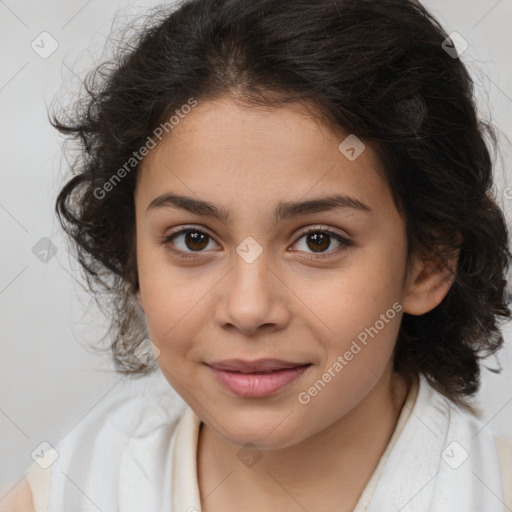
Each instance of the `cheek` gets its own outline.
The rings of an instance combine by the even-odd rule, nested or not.
[[[344,269],[323,283],[324,287],[317,287],[310,295],[307,303],[321,321],[321,329],[324,333],[324,340],[328,340],[326,346],[330,362],[349,350],[353,352],[347,356],[359,362],[351,366],[366,365],[374,365],[379,366],[387,361],[394,348],[399,329],[401,317],[401,285],[406,257],[398,250],[394,252],[394,259],[390,258],[393,252],[384,246],[378,249],[360,251],[357,257]]]
[[[159,250],[152,250],[139,244],[137,257],[140,292],[147,324],[151,339],[157,344],[162,352],[167,348],[169,339],[182,339],[181,332],[186,322],[187,314],[194,306],[194,297],[191,291],[190,283],[186,283],[179,273],[172,272],[169,264],[165,265]]]
[[[184,358],[197,359],[197,353],[193,341],[201,337],[200,330],[211,321],[211,312],[209,308],[208,295],[218,280],[215,276],[199,272],[194,273],[191,269],[181,269],[173,265],[164,257],[140,250],[139,269],[139,285],[150,339],[160,348],[159,365],[179,370]]]
[[[377,320],[380,314],[385,312],[396,301],[401,300],[402,283],[405,270],[405,256],[401,254],[399,250],[387,253],[383,250],[371,248],[366,250],[360,250],[348,260],[339,271],[333,272],[324,278],[316,280],[316,284],[313,288],[310,282],[305,283],[301,296],[306,298],[308,305],[323,318],[333,323],[333,327],[338,323],[342,325],[359,325]]]

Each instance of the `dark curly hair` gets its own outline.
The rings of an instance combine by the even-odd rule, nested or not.
[[[498,144],[494,126],[478,117],[472,78],[458,54],[448,51],[454,45],[446,32],[420,3],[408,0],[186,0],[166,12],[164,7],[152,10],[134,36],[117,46],[114,56],[89,73],[83,83],[86,92],[71,107],[49,117],[53,126],[77,142],[80,150],[72,165],[73,175],[60,191],[55,204],[58,217],[72,244],[90,290],[99,304],[106,295],[109,301],[111,347],[117,372],[142,375],[155,369],[134,358],[134,348],[149,334],[135,297],[138,287],[135,241],[134,190],[138,165],[126,169],[135,152],[150,140],[155,141],[155,129],[192,98],[201,101],[232,95],[253,106],[278,106],[301,99],[328,128],[355,135],[375,149],[398,210],[406,222],[409,258],[414,254],[439,255],[447,265],[449,256],[459,249],[455,279],[446,297],[436,308],[423,315],[404,314],[394,354],[395,369],[405,375],[424,375],[431,385],[461,407],[471,409],[469,399],[480,386],[480,359],[495,353],[504,344],[499,323],[510,317],[506,289],[506,278],[510,257],[507,224],[494,196],[492,148]],[[126,172],[112,185],[112,176],[124,166]]]

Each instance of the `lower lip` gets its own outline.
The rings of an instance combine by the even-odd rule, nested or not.
[[[271,395],[297,379],[310,367],[308,366],[289,368],[266,374],[254,374],[234,372],[222,370],[210,367],[218,381],[226,388],[233,393],[239,396],[246,397],[261,397]]]

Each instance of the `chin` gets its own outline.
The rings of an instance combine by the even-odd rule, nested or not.
[[[238,412],[232,415],[225,411],[220,415],[223,419],[220,426],[209,423],[216,433],[228,443],[241,447],[249,443],[262,450],[273,450],[285,448],[293,445],[301,441],[302,437],[293,421],[293,414],[283,414],[281,409],[278,414],[266,414],[260,411],[255,411],[246,414]]]

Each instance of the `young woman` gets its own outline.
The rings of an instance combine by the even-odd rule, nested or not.
[[[503,512],[512,506],[511,446],[484,427],[470,401],[480,385],[480,360],[501,348],[500,322],[509,318],[505,277],[510,258],[507,227],[493,196],[492,127],[477,117],[471,79],[449,36],[419,3],[406,0],[188,0],[172,11],[151,18],[138,39],[90,77],[86,95],[69,118],[55,117],[52,124],[82,144],[72,175],[57,198],[57,212],[97,297],[112,297],[113,356],[120,373],[141,375],[113,391],[54,447],[58,457],[45,469],[32,464],[14,510],[158,512],[368,511],[470,511]]]

